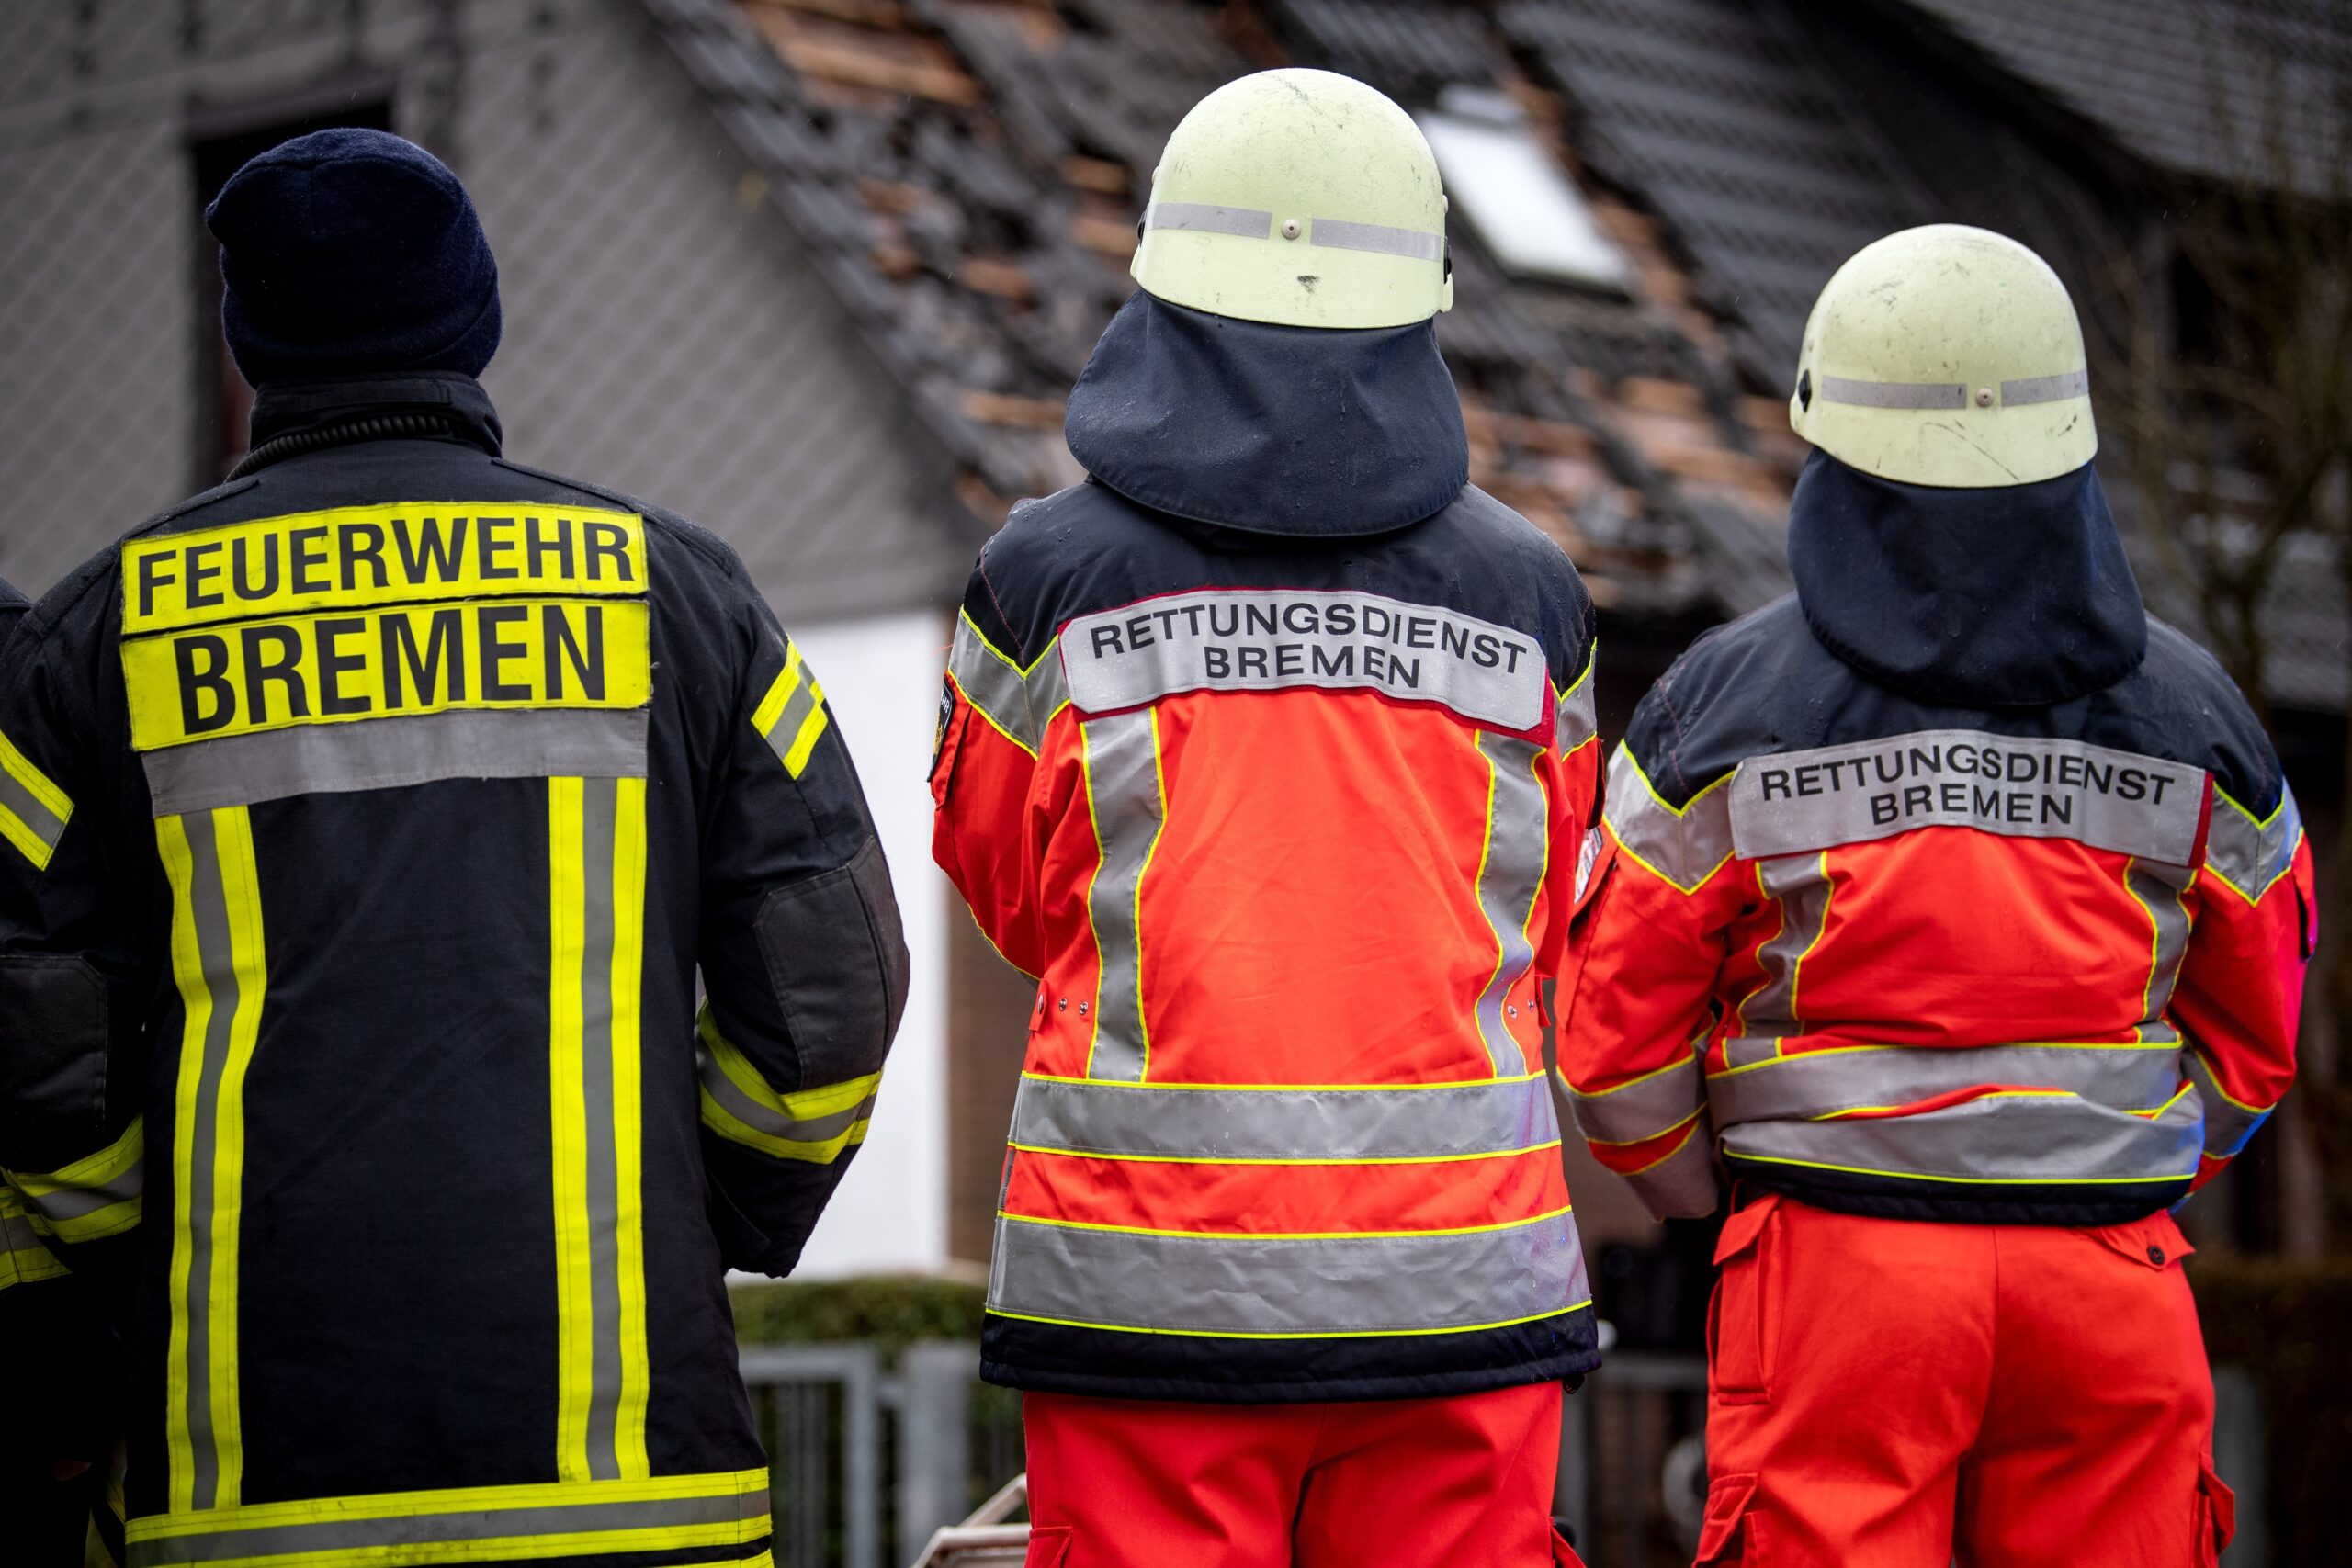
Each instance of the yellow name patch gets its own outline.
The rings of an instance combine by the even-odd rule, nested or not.
[[[648,610],[641,599],[537,598],[397,605],[177,630],[126,642],[121,647],[134,747],[141,751],[298,725],[345,722],[463,709],[635,708],[650,696]]]
[[[643,520],[634,513],[529,502],[424,502],[351,507],[287,515],[135,540],[123,547],[123,636],[317,610],[492,595],[633,596],[647,591]]]

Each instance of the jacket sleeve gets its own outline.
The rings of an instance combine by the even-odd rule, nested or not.
[[[1554,691],[1555,737],[1548,766],[1551,777],[1549,845],[1544,878],[1546,908],[1552,912],[1537,958],[1537,973],[1549,983],[1545,1005],[1555,1016],[1562,998],[1572,992],[1577,953],[1570,938],[1571,918],[1596,846],[1600,806],[1600,749],[1594,697],[1596,650],[1588,643],[1582,668],[1565,691]]]
[[[130,763],[119,680],[108,682],[105,617],[85,613],[49,626],[28,621],[0,659],[0,1167],[22,1210],[22,1223],[70,1269],[108,1276],[127,1271],[141,1213],[143,1131],[138,1112],[147,1063],[142,1004],[162,963],[146,933],[158,877],[151,834],[143,856],[121,852],[104,818],[126,795],[120,774]]]
[[[789,1272],[867,1130],[885,1062],[906,1001],[910,965],[889,873],[853,765],[815,671],[748,588],[740,613],[734,710],[719,749],[704,852],[700,961],[706,1000],[697,1021],[702,1134],[716,1227],[729,1266],[781,1277]]]
[[[99,658],[94,642],[65,633],[34,640],[29,633],[0,649],[0,1341],[20,1349],[9,1399],[0,1400],[0,1455],[42,1466],[60,1460],[101,1461],[121,1428],[123,1359],[114,1326],[123,1311],[142,1206],[141,1126],[135,1111],[146,1061],[138,1024],[141,966],[134,912],[144,908],[132,887],[119,883],[100,827],[108,770],[84,748],[110,732],[95,708]]]
[[[1575,1120],[1599,1162],[1626,1179],[1658,1219],[1707,1215],[1721,1199],[1701,1056],[1728,949],[1728,932],[1744,902],[1742,864],[1733,857],[1724,780],[1717,779],[1677,808],[1659,795],[1631,750],[1621,744],[1610,766],[1603,822],[1584,880],[1574,930],[1575,977],[1562,1020],[1562,1067]]]
[[[1026,659],[1015,634],[1003,620],[989,581],[985,550],[958,615],[944,687],[939,742],[930,781],[935,806],[933,857],[962,895],[982,933],[1011,964],[1035,979],[1046,962],[1037,924],[1039,871],[1035,846],[1025,838],[1029,800],[1045,729],[1061,701],[1057,648]]]
[[[2293,795],[2282,780],[2271,813],[2260,819],[2218,787],[2214,787],[2205,865],[2197,885],[2195,919],[2169,1012],[2184,1035],[2183,1069],[2204,1102],[2204,1148],[2196,1184],[2202,1186],[2241,1150],[2291,1086],[2305,969],[2316,942],[2312,857]]]

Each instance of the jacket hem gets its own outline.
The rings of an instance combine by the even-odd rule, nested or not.
[[[2189,1194],[2191,1177],[2119,1184],[1984,1185],[1813,1171],[1793,1178],[1785,1167],[1752,1164],[1727,1153],[1724,1164],[1744,1188],[1774,1192],[1822,1209],[1866,1217],[1952,1224],[2041,1225],[2057,1227],[2101,1226],[2132,1223],[2175,1205]]]

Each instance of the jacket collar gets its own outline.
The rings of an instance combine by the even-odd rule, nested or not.
[[[503,433],[497,412],[478,379],[457,372],[411,371],[361,374],[333,378],[273,383],[256,390],[250,421],[250,457],[240,470],[249,472],[300,452],[381,437],[385,429],[364,422],[388,415],[423,416],[414,430],[398,429],[390,434],[410,438],[442,439],[471,446],[494,456],[502,451]],[[272,451],[272,443],[286,443],[283,448]]]

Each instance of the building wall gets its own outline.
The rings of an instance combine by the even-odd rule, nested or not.
[[[195,488],[198,419],[198,220],[190,141],[209,128],[317,115],[355,96],[390,96],[394,128],[437,151],[466,177],[501,263],[506,341],[484,378],[503,415],[511,456],[618,487],[693,516],[732,542],[783,614],[833,615],[948,600],[969,565],[965,547],[944,548],[948,470],[635,0],[89,0],[0,6],[0,573],[38,592],[125,529]]]

